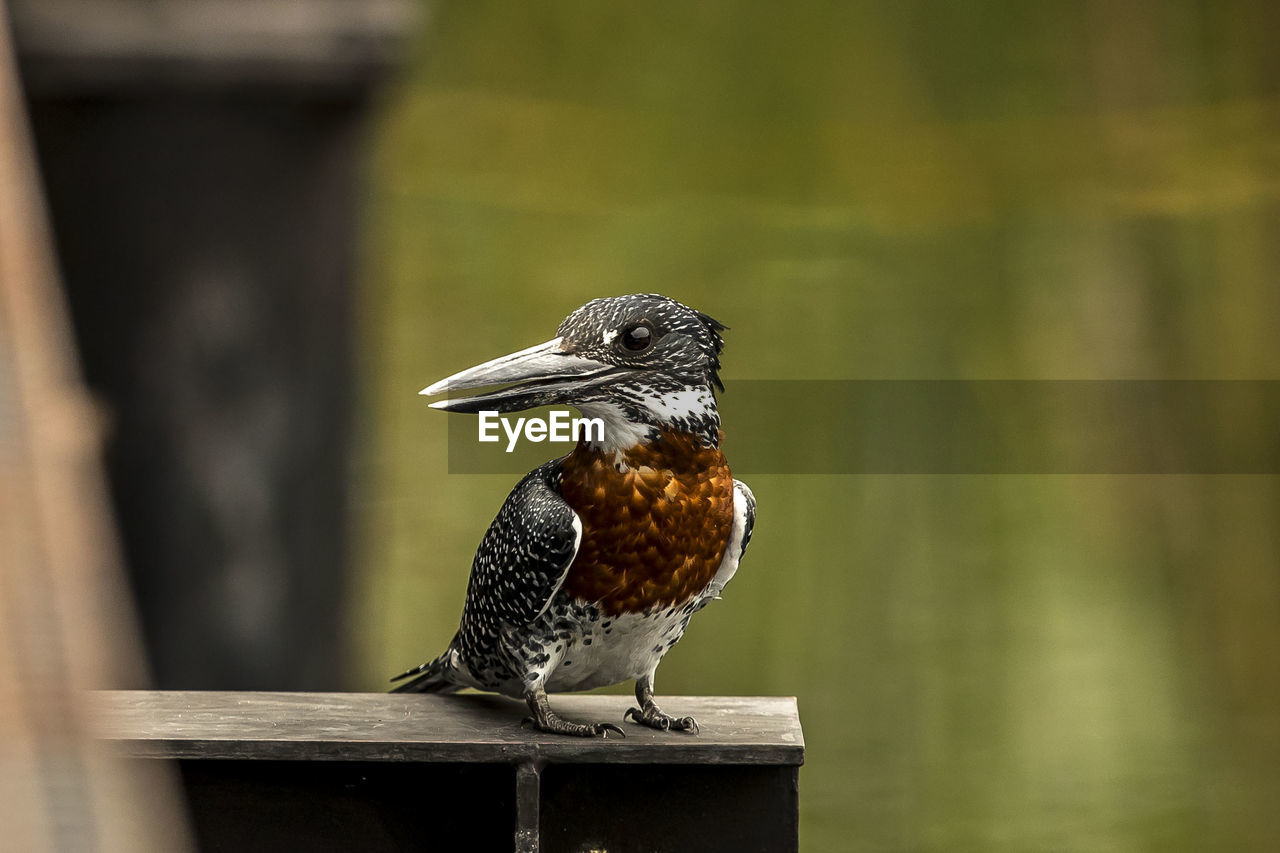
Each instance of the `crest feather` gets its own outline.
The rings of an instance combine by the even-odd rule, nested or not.
[[[727,326],[705,313],[695,310],[694,312],[709,332],[714,343],[714,354],[711,360],[710,380],[721,391],[725,390],[719,375],[720,366],[719,354],[723,351],[724,341],[721,332],[729,330]]]

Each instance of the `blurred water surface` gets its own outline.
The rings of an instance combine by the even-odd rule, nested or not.
[[[351,616],[358,688],[381,689],[388,675],[438,652],[456,629],[472,552],[514,478],[447,474],[446,418],[414,393],[459,368],[548,338],[566,312],[593,296],[659,290],[729,324],[726,379],[1280,379],[1280,6],[1272,2],[933,2],[525,4],[436,2],[409,78],[387,105],[375,156],[365,313],[365,427],[354,521],[362,543]],[[1280,489],[1277,476],[915,475],[751,477],[760,508],[756,539],[723,602],[703,612],[660,670],[659,692],[798,695],[810,752],[801,782],[802,844],[806,850],[1273,850],[1280,841]],[[726,401],[727,456],[741,424]],[[1256,413],[1242,410],[1225,427],[1251,430]],[[882,442],[873,425],[847,442]]]

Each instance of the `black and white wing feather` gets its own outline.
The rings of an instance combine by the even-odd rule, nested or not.
[[[559,494],[560,462],[556,459],[535,469],[515,486],[482,539],[473,562],[460,629],[446,653],[392,680],[416,676],[412,681],[398,687],[398,691],[441,691],[463,687],[454,677],[459,658],[470,662],[476,680],[487,681],[492,668],[498,668],[521,632],[543,614],[557,594],[578,551],[582,534],[582,522]]]
[[[463,618],[462,632],[471,628],[484,634],[476,640],[493,636],[501,628],[521,628],[530,624],[545,611],[560,588],[577,553],[582,534],[582,522],[559,493],[560,463],[557,459],[535,469],[514,488],[480,543],[472,566]]]

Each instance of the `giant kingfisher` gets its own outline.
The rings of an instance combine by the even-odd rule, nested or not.
[[[459,372],[422,390],[425,395],[502,385],[501,389],[431,403],[434,408],[456,412],[514,412],[545,405],[570,405],[605,424],[604,435],[581,439],[570,454],[537,467],[516,485],[482,539],[473,562],[459,629],[444,654],[393,679],[408,679],[397,691],[454,692],[469,686],[526,700],[536,729],[581,737],[623,733],[611,723],[576,723],[559,718],[550,708],[547,692],[584,690],[635,679],[636,706],[624,718],[658,730],[699,731],[694,718],[669,716],[654,702],[654,675],[659,662],[684,633],[692,615],[718,596],[735,572],[751,537],[756,504],[749,487],[733,478],[720,446],[723,435],[715,398],[725,325],[660,294],[642,294],[592,300],[568,315],[552,340]]]

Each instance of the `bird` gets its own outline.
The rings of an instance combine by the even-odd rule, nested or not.
[[[685,633],[692,615],[717,599],[738,568],[753,533],[757,504],[749,487],[733,477],[721,446],[723,436],[715,392],[725,390],[719,375],[726,326],[706,314],[657,293],[593,299],[568,314],[551,340],[458,372],[423,389],[423,395],[449,394],[430,406],[452,413],[517,412],[540,406],[571,406],[603,423],[604,432],[585,430],[571,452],[531,470],[512,490],[481,540],[473,561],[459,628],[443,654],[394,678],[396,692],[452,693],[470,687],[525,700],[531,714],[525,721],[544,733],[583,737],[626,736],[617,724],[566,721],[551,710],[548,693],[585,690],[634,680],[637,705],[625,712],[623,721],[663,731],[699,733],[694,717],[669,715],[655,702],[654,679],[660,661]],[[453,393],[504,385],[466,397]]]

